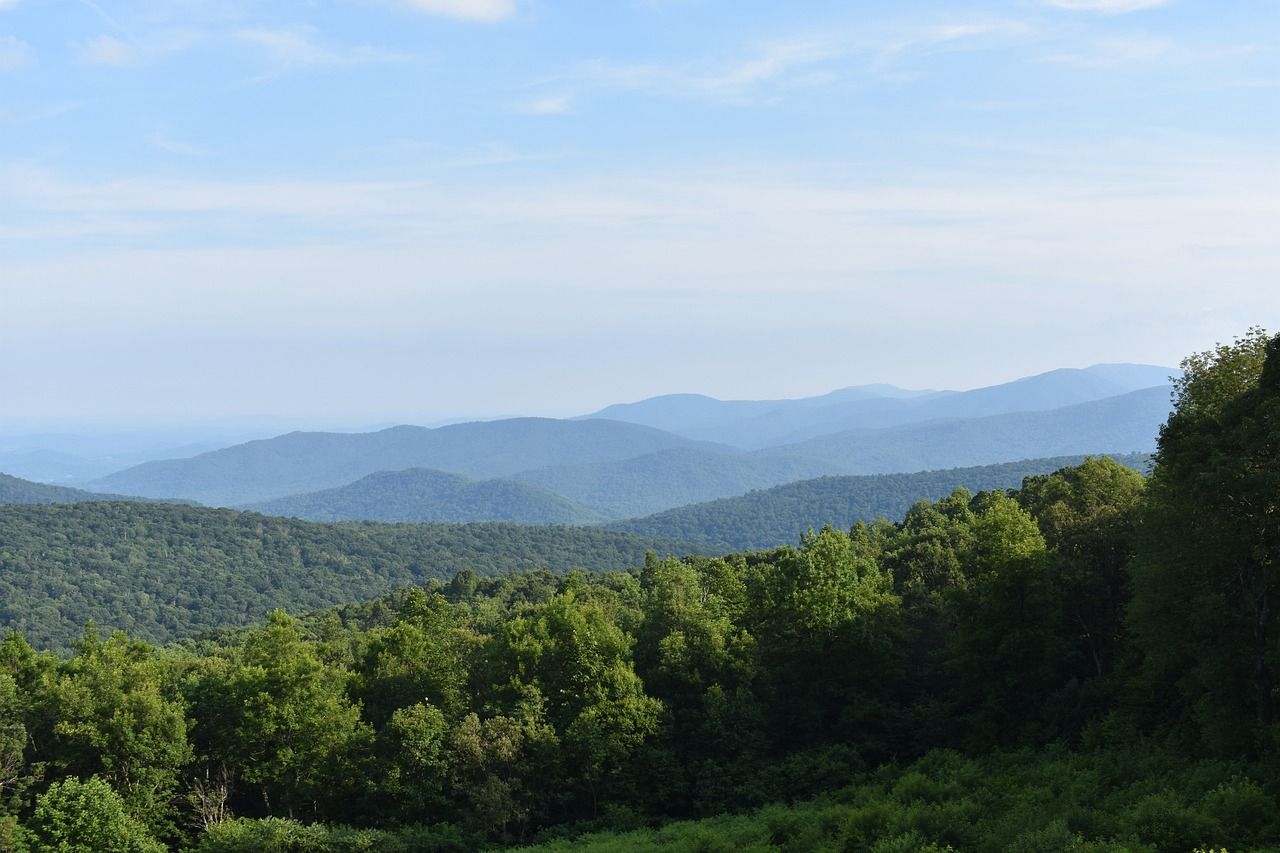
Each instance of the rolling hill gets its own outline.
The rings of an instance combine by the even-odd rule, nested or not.
[[[796,542],[803,531],[828,524],[843,530],[856,521],[870,521],[880,517],[897,520],[919,499],[937,500],[960,486],[973,492],[1019,487],[1025,477],[1048,473],[1083,462],[1084,456],[1062,456],[975,467],[913,473],[816,478],[752,492],[745,495],[676,508],[647,517],[609,524],[609,529],[690,542],[721,551],[763,549]],[[1112,454],[1117,461],[1144,472],[1150,457],[1146,454]]]
[[[781,456],[761,457],[741,452],[719,452],[696,448],[678,448],[623,460],[548,468],[518,473],[514,479],[560,494],[616,518],[626,518],[646,515],[676,506],[705,501],[829,473],[828,465],[819,460]]]
[[[147,503],[81,503],[64,505],[0,505],[0,628],[17,628],[36,646],[63,648],[80,635],[89,619],[105,630],[122,629],[138,638],[159,643],[212,628],[241,625],[258,620],[275,607],[299,612],[370,598],[432,578],[446,579],[465,568],[486,576],[540,567],[562,572],[572,568],[619,569],[640,565],[647,549],[673,555],[697,549],[604,529],[502,524],[422,525],[359,523],[320,524],[220,509]]]
[[[591,524],[605,520],[601,513],[535,486],[511,480],[474,481],[462,476],[428,469],[415,468],[399,471],[374,473],[346,486],[282,498],[246,506],[248,510],[315,521],[368,520],[390,522],[448,522],[499,521],[527,524]]]
[[[674,447],[693,447],[699,443],[647,427],[610,421],[568,421],[538,418],[522,418],[497,421],[464,423],[437,428],[402,426],[371,433],[292,433],[274,438],[244,443],[186,459],[148,462],[92,482],[92,488],[155,497],[182,497],[213,505],[239,505],[341,486],[380,471],[429,468],[481,479],[507,476],[530,468],[624,459]]]
[[[25,480],[6,474],[0,473],[0,504],[53,504],[74,503],[88,501],[137,501],[146,499],[123,495],[110,495]]]

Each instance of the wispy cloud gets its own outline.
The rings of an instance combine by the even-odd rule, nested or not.
[[[841,32],[773,40],[758,45],[738,58],[715,62],[618,63],[601,60],[584,63],[571,73],[545,80],[541,85],[585,91],[598,90],[635,91],[672,97],[691,98],[746,105],[777,99],[783,90],[825,85],[846,77],[871,73],[880,76],[899,73],[912,57],[931,53],[992,49],[1034,34],[1029,25],[1019,21],[995,19],[951,23],[879,34]]]
[[[1161,7],[1169,4],[1172,0],[1043,0],[1047,5],[1064,10],[1090,12],[1108,15],[1122,14]]]
[[[1025,22],[1013,20],[994,19],[986,20],[948,23],[921,28],[891,43],[879,51],[881,57],[915,53],[925,53],[937,50],[954,50],[979,49],[1013,38],[1022,38],[1032,33],[1032,28]]]
[[[405,5],[417,10],[432,14],[466,20],[485,22],[494,22],[512,17],[516,11],[516,4],[514,0],[404,0]]]
[[[1107,68],[1125,65],[1150,63],[1172,55],[1174,44],[1166,39],[1142,36],[1099,39],[1084,51],[1054,54],[1045,58],[1049,62],[1086,68]]]
[[[520,104],[517,108],[518,112],[529,115],[556,115],[568,113],[572,110],[572,98],[564,93],[537,98]]]
[[[109,35],[101,35],[89,41],[82,46],[80,53],[83,60],[92,64],[113,67],[124,67],[134,64],[138,59],[138,52],[133,46],[119,39]]]
[[[283,68],[293,68],[311,66],[355,65],[369,63],[401,62],[410,59],[407,55],[366,45],[345,47],[322,43],[315,28],[307,26],[285,28],[258,27],[242,29],[236,34],[240,41],[262,48],[275,64]]]
[[[13,36],[0,36],[0,72],[17,70],[29,64],[34,60],[35,52],[31,45]]]
[[[185,156],[202,156],[208,153],[205,149],[174,139],[167,134],[158,131],[147,135],[146,142],[153,147],[163,152]]]
[[[0,0],[0,12],[13,8],[18,5],[19,0]]]
[[[671,97],[699,99],[741,104],[753,103],[769,96],[763,91],[770,86],[801,85],[827,82],[831,77],[812,73],[822,64],[849,54],[849,48],[833,41],[796,39],[763,44],[743,58],[719,63],[618,63],[600,60],[585,63],[566,75],[549,79],[543,84],[582,91],[603,90],[643,92]]]

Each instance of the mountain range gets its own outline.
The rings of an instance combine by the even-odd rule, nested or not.
[[[84,484],[91,491],[166,500],[178,499],[316,520],[372,520],[406,522],[508,521],[531,524],[594,524],[642,518],[666,511],[821,477],[938,471],[1092,453],[1150,453],[1170,407],[1169,378],[1178,372],[1158,366],[1105,364],[1082,369],[1062,369],[970,391],[916,390],[866,384],[794,400],[721,400],[699,395],[669,395],[613,406],[573,419],[525,418],[466,422],[437,427],[399,426],[363,433],[297,432],[237,444],[188,457],[147,461]]]
[[[900,389],[889,385],[855,386],[815,397],[764,401],[723,400],[688,394],[658,396],[633,403],[612,405],[586,417],[611,419],[654,427],[689,438],[716,441],[749,450],[794,443],[819,436],[856,429],[883,428],[938,419],[979,417],[1018,412],[1042,411],[1119,396],[1125,393],[1168,384],[1178,371],[1159,366],[1130,364],[1101,364],[1082,369],[1063,368],[1001,384],[964,391],[932,391]]]

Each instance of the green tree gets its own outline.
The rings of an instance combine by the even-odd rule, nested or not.
[[[1241,339],[1184,361],[1185,376],[1176,386],[1176,409],[1161,431],[1139,552],[1133,567],[1134,594],[1129,623],[1144,654],[1144,684],[1157,708],[1191,707],[1203,737],[1216,749],[1256,749],[1261,741],[1274,742],[1280,717],[1280,627],[1276,615],[1280,593],[1280,337],[1268,339],[1260,329],[1252,329]]]
[[[192,686],[195,737],[207,764],[214,768],[235,768],[241,781],[257,787],[263,809],[270,813],[279,810],[290,816],[316,813],[324,803],[342,813],[341,803],[349,802],[356,782],[364,772],[357,762],[368,754],[372,733],[360,720],[360,708],[346,696],[346,672],[326,666],[302,636],[296,621],[280,611],[273,611],[265,626],[251,633],[231,661],[210,664]]]
[[[571,762],[573,782],[586,789],[593,815],[603,790],[637,746],[656,732],[662,703],[647,695],[630,658],[632,639],[612,621],[598,601],[582,601],[570,590],[535,609],[508,622],[499,639],[495,657],[509,677],[511,686],[519,695],[527,685],[546,699],[546,712]]]
[[[377,749],[383,761],[375,784],[382,809],[403,820],[421,821],[443,808],[449,772],[447,748],[448,724],[445,714],[437,708],[423,701],[409,706],[397,708],[377,736]]]
[[[470,829],[508,842],[524,840],[532,822],[559,804],[559,739],[546,718],[543,699],[537,688],[525,686],[509,712],[481,719],[475,712],[465,716],[448,736],[451,787],[460,802],[466,823]]]
[[[153,648],[118,633],[102,642],[92,626],[65,667],[51,698],[57,715],[47,756],[66,773],[82,777],[99,774],[122,795],[129,809],[159,835],[172,831],[171,808],[181,770],[192,759],[184,704],[172,676]]]
[[[401,611],[402,618],[394,625],[371,633],[357,669],[353,692],[363,703],[366,718],[380,728],[396,710],[426,701],[452,719],[458,718],[466,705],[469,656],[477,649],[478,639],[463,627],[454,608],[439,594],[430,595],[418,588],[409,592]]]
[[[149,835],[144,825],[129,815],[123,800],[106,781],[96,777],[83,781],[73,778],[56,783],[37,799],[33,815],[27,823],[29,848],[35,853],[163,853],[165,847]]]
[[[1145,492],[1145,481],[1138,473],[1106,457],[1091,457],[1079,465],[1025,480],[1015,499],[1034,516],[1048,547],[1058,557],[1051,568],[1061,592],[1063,632],[1079,633],[1094,675],[1101,678],[1114,670],[1124,631],[1124,614],[1129,598],[1128,565],[1133,553],[1138,514]]]

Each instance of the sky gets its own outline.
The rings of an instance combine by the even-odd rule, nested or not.
[[[752,2],[748,0],[135,0],[0,0],[0,430],[267,421],[307,428],[518,414],[566,416],[665,392],[695,392],[738,398],[797,397],[870,381],[929,388],[971,388],[1059,367],[1121,361],[1170,364],[1257,325],[1280,330],[1280,5],[1273,0],[1010,0],[1006,2]]]

